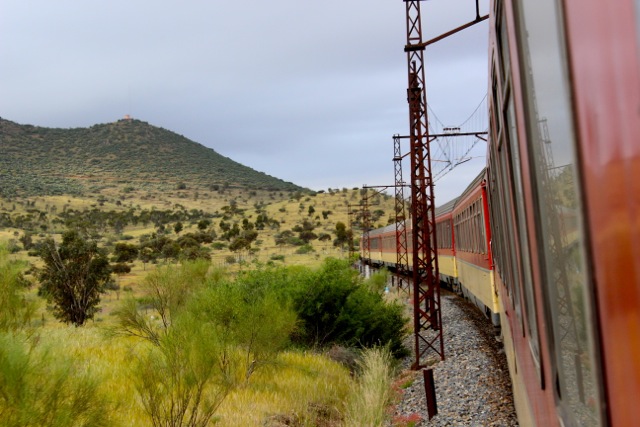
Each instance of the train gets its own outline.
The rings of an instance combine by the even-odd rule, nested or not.
[[[436,241],[440,280],[467,296],[500,328],[511,376],[515,405],[521,426],[637,426],[640,394],[640,4],[637,0],[617,0],[613,3],[593,0],[491,0],[489,6],[489,129],[486,166],[462,194],[436,209]],[[395,224],[369,232],[371,246],[366,263],[395,266]]]

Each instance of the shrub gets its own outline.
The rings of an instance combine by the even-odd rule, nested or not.
[[[403,315],[403,307],[396,303],[386,303],[381,294],[372,290],[362,283],[357,272],[351,268],[348,261],[327,258],[319,270],[313,271],[299,272],[297,277],[291,279],[296,285],[291,291],[295,307],[303,327],[296,337],[297,342],[310,346],[324,346],[334,343],[357,347],[368,347],[388,345],[394,357],[403,357],[408,353],[402,342],[407,333],[406,326],[407,320]]]
[[[57,356],[50,349],[29,345],[26,340],[21,340],[14,336],[6,335],[0,332],[0,408],[0,424],[7,427],[68,426],[112,426],[112,405],[99,390],[99,382],[70,359]]]
[[[27,266],[23,263],[9,260],[8,251],[2,246],[0,246],[0,332],[5,331],[17,331],[28,325],[33,317],[36,310],[36,302],[31,298],[25,296],[24,292],[29,284],[22,274],[22,270]]]
[[[376,292],[381,293],[385,290],[389,276],[389,272],[384,268],[379,270],[372,274],[366,282],[370,289]]]
[[[295,251],[296,254],[307,254],[315,251],[311,245],[309,244],[304,244]]]
[[[25,286],[21,274],[24,264],[8,261],[6,249],[0,246],[0,425],[8,427],[67,426],[113,426],[111,403],[98,390],[99,382],[80,365],[66,355],[56,354],[53,349],[37,344],[41,341],[27,329],[35,309],[35,302],[24,294]]]
[[[154,426],[208,426],[219,406],[228,394],[239,385],[248,381],[255,370],[270,362],[280,350],[286,346],[296,322],[295,314],[277,292],[277,287],[249,275],[242,275],[234,282],[228,282],[218,269],[208,275],[203,263],[190,263],[178,270],[180,274],[170,276],[162,289],[176,290],[175,298],[161,296],[154,287],[148,294],[148,300],[164,320],[166,316],[158,308],[162,301],[174,301],[169,322],[164,322],[164,328],[153,331],[151,341],[154,345],[147,355],[140,360],[134,371],[134,380],[143,405]],[[150,323],[138,322],[132,330],[131,324],[121,323],[122,327],[128,327],[124,334],[147,338],[145,328],[153,329]],[[183,285],[188,281],[198,282],[200,286]]]

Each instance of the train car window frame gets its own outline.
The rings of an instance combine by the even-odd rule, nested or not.
[[[505,247],[503,250],[505,266],[507,267],[507,276],[512,290],[511,299],[518,321],[522,326],[522,309],[520,301],[521,291],[517,278],[517,264],[515,254],[515,233],[513,221],[511,221],[513,208],[513,197],[508,185],[510,173],[508,165],[508,153],[507,144],[503,143],[502,148],[498,157],[500,175],[499,184],[501,197],[503,201],[503,226],[506,226],[503,243]],[[521,327],[522,331],[525,328]]]
[[[521,274],[520,282],[524,306],[524,313],[526,320],[527,331],[530,338],[529,343],[533,358],[540,373],[540,340],[538,326],[537,306],[534,294],[531,257],[529,247],[530,241],[527,228],[527,220],[524,203],[524,189],[522,168],[521,164],[522,158],[520,151],[520,142],[517,135],[517,127],[515,111],[515,101],[511,95],[504,102],[505,124],[506,132],[509,139],[509,159],[511,163],[511,175],[513,186],[516,228],[520,254],[519,261]]]
[[[576,146],[571,94],[570,73],[566,59],[566,40],[564,36],[562,6],[555,0],[543,0],[533,3],[517,0],[516,8],[521,56],[522,79],[525,98],[528,146],[533,164],[532,171],[535,176],[536,226],[541,245],[539,254],[546,285],[542,290],[550,308],[546,313],[549,332],[552,373],[555,383],[554,394],[561,419],[564,425],[602,425],[606,422],[604,412],[598,403],[602,401],[605,392],[600,388],[602,371],[597,348],[598,328],[593,297],[594,293],[588,260],[588,249],[585,239],[584,220],[580,206],[580,173]],[[575,231],[568,233],[566,227],[574,225],[574,221],[568,221],[575,212]],[[545,55],[544,68],[541,62],[532,60]],[[558,159],[569,163],[557,166]],[[585,373],[593,373],[589,379]]]

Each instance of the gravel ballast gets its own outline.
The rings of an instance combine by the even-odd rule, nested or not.
[[[511,384],[507,363],[502,344],[496,336],[494,326],[477,308],[457,295],[443,290],[441,295],[442,321],[444,334],[445,360],[441,362],[437,355],[437,362],[432,366],[434,377],[438,414],[429,421],[428,417],[423,375],[421,371],[412,371],[408,369],[413,359],[413,355],[403,362],[405,370],[396,383],[397,395],[396,405],[393,409],[393,420],[390,426],[517,426],[518,422],[514,408]],[[407,343],[407,347],[413,349],[413,333]],[[435,353],[428,355],[433,357]]]

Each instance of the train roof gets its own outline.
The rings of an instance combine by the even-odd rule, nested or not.
[[[459,198],[458,196],[450,201],[438,207],[436,207],[435,212],[435,216],[437,217],[444,214],[448,213],[452,211]]]
[[[453,211],[459,201],[462,201],[464,197],[478,187],[484,178],[486,171],[486,166],[480,172],[468,186],[464,190],[461,195],[446,203],[441,206],[435,208],[435,214],[436,217]],[[368,235],[373,236],[397,230],[396,229],[396,224],[394,223],[381,228],[370,230]],[[406,225],[407,229],[410,229],[412,224],[409,218],[407,218]]]
[[[375,229],[369,231],[369,235],[372,236],[389,232],[394,231],[395,233],[396,227],[396,223],[394,223],[384,227]]]
[[[461,200],[469,193],[476,189],[480,184],[484,178],[486,173],[486,167],[484,167],[476,177],[466,188],[458,198],[460,200]]]

